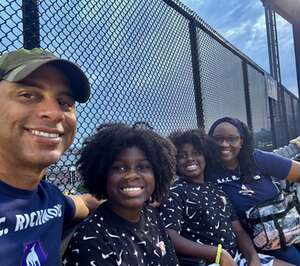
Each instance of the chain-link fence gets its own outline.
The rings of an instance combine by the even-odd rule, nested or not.
[[[238,117],[249,124],[255,134],[257,146],[266,149],[271,149],[287,143],[289,138],[300,134],[298,99],[281,86],[278,87],[278,100],[268,98],[266,87],[264,71],[248,58],[226,41],[195,14],[176,0],[60,0],[1,0],[0,5],[0,53],[23,47],[27,48],[42,47],[79,64],[88,76],[92,86],[92,96],[88,103],[78,105],[78,131],[73,145],[56,165],[49,167],[48,180],[57,184],[62,190],[75,193],[80,183],[75,168],[77,153],[85,137],[93,133],[96,127],[103,122],[124,122],[131,124],[137,121],[145,121],[165,136],[175,129],[203,127],[207,130],[214,120],[226,115]]]

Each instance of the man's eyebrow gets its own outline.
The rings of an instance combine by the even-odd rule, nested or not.
[[[37,84],[33,82],[31,82],[27,80],[23,80],[15,82],[18,86],[20,86],[24,85],[30,87],[37,87]]]
[[[61,92],[61,95],[65,95],[69,97],[71,97],[75,102],[74,96],[71,90],[69,89],[66,91]]]
[[[33,80],[22,80],[15,83],[19,86],[19,87],[23,85],[30,87],[32,87],[36,88],[40,90],[43,90],[43,87],[39,85],[39,83]],[[71,89],[70,88],[66,88],[66,90],[61,92],[62,95],[65,95],[70,97],[74,99],[74,96]]]

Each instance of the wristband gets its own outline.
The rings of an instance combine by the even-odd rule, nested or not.
[[[222,246],[223,245],[219,244],[218,243],[217,250],[215,261],[216,264],[220,264],[221,257],[222,251]]]

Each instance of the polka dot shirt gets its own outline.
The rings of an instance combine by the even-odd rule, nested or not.
[[[156,209],[147,206],[143,209],[141,220],[137,223],[132,223],[122,218],[109,209],[107,203],[103,203],[89,218],[85,220],[72,237],[63,259],[63,265],[74,266],[80,266],[87,265],[92,266],[101,265],[136,266],[149,266],[154,265],[169,266],[178,265],[177,260],[173,246],[170,240],[167,236],[162,222]]]
[[[215,246],[220,242],[224,248],[233,255],[237,252],[237,241],[232,226],[232,221],[238,219],[225,193],[213,183],[195,183],[189,179],[180,177],[171,188],[169,196],[165,203],[161,207],[161,214],[167,229],[172,229],[178,232],[182,236],[188,239],[196,242]]]

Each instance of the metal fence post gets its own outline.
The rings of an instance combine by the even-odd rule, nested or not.
[[[272,138],[273,148],[277,148],[279,146],[278,143],[276,132],[275,125],[275,119],[276,119],[273,108],[273,102],[275,102],[275,100],[270,97],[268,97],[269,110],[270,114],[270,118],[271,132]]]
[[[247,123],[250,130],[253,131],[252,115],[251,110],[251,102],[250,97],[249,84],[247,67],[247,63],[244,61],[242,61],[243,78],[245,97],[246,111],[247,119]]]
[[[280,85],[281,103],[281,108],[282,120],[283,124],[282,125],[284,128],[285,137],[286,137],[285,141],[286,143],[284,144],[287,144],[290,138],[289,127],[288,129],[287,113],[286,108],[285,95],[284,91],[285,89],[281,86]]]
[[[190,20],[189,25],[190,40],[191,48],[191,54],[193,71],[194,91],[195,97],[195,101],[197,116],[197,122],[198,128],[203,128],[204,130],[204,117],[202,101],[201,83],[200,74],[200,69],[199,56],[197,40],[196,24],[195,24],[194,20]]]
[[[39,21],[38,0],[22,0],[22,10],[23,20],[22,18],[23,26],[23,47],[27,49],[31,49],[36,47],[40,47],[40,36]]]
[[[300,22],[297,24],[293,24],[293,28],[294,46],[295,56],[296,66],[297,76],[298,94],[298,118],[297,116],[298,121],[295,122],[300,123],[300,117],[299,119],[300,113]],[[300,132],[297,132],[297,134],[300,134]]]
[[[297,124],[296,115],[296,111],[294,107],[293,101],[293,97],[294,96],[290,95],[290,101],[292,116],[292,124],[294,125],[292,125],[294,129],[293,136],[291,136],[292,138],[297,137],[297,129],[296,122]]]

